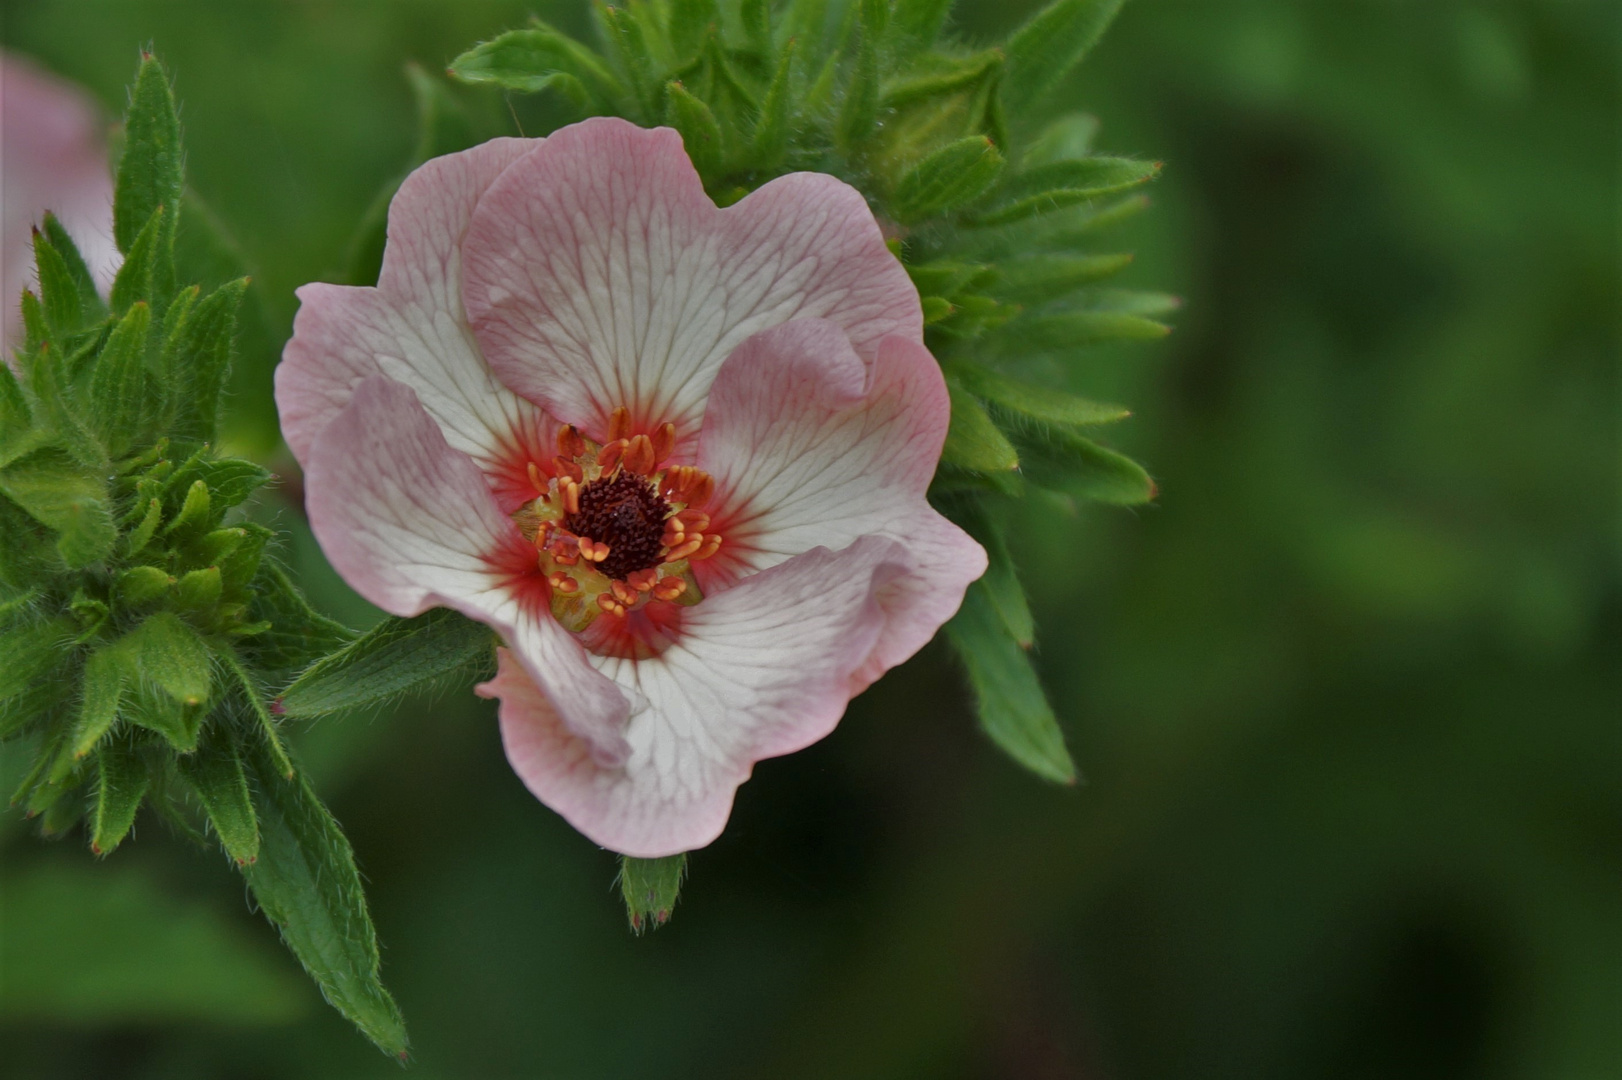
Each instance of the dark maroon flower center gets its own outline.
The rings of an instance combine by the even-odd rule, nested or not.
[[[608,578],[622,580],[636,571],[653,568],[660,564],[666,518],[672,509],[645,478],[619,470],[614,475],[585,484],[579,491],[578,512],[568,516],[564,526],[575,535],[609,545],[609,555],[596,568]]]

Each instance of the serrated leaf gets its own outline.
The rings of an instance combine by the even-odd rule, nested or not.
[[[311,666],[282,693],[279,706],[287,716],[312,717],[381,703],[456,673],[469,673],[489,662],[495,642],[491,629],[448,609],[435,609],[411,619],[388,618],[345,647]]]
[[[686,150],[700,176],[711,182],[716,176],[722,164],[721,130],[712,111],[703,101],[689,93],[679,81],[672,81],[666,85],[666,123],[681,135]]]
[[[1008,629],[985,583],[977,581],[969,586],[961,609],[946,626],[946,633],[963,662],[977,703],[977,713],[981,728],[1010,757],[1037,775],[1061,783],[1075,783],[1076,768],[1064,744],[1064,737],[1028,657]]]
[[[942,455],[943,462],[975,472],[990,473],[1013,471],[1020,463],[1016,450],[996,425],[979,401],[953,378],[947,377],[947,383],[951,404],[951,420]]]
[[[1036,386],[1013,379],[1001,373],[968,361],[954,361],[951,366],[952,376],[966,389],[981,398],[1005,409],[1051,423],[1084,426],[1116,422],[1130,415],[1129,411],[1120,406],[1092,401],[1056,389]]]
[[[1122,192],[1152,180],[1160,172],[1160,163],[1126,158],[1095,156],[1073,161],[1054,162],[1025,170],[1011,179],[989,199],[986,205],[965,217],[965,223],[980,226],[1004,225],[1033,215],[1048,213]]]
[[[1094,45],[1120,9],[1123,0],[1057,0],[1034,16],[1012,35],[1006,46],[1007,70],[1002,89],[1002,99],[1009,114],[1018,117],[1034,116],[1043,98],[1064,79]]]
[[[117,537],[107,502],[107,483],[55,448],[47,448],[25,457],[0,470],[0,493],[44,526],[58,532],[57,549],[70,568],[82,568],[107,557]]]
[[[117,848],[129,831],[149,784],[148,770],[138,751],[132,745],[116,740],[103,746],[97,755],[98,773],[95,789],[95,802],[91,817],[91,848],[96,855],[105,856]]]
[[[112,458],[122,458],[137,441],[150,434],[147,430],[158,420],[160,387],[155,384],[147,368],[145,356],[152,311],[145,302],[135,302],[116,324],[96,363],[91,379],[91,412],[94,425],[102,437]]]
[[[114,314],[121,315],[138,301],[156,302],[158,296],[156,283],[156,265],[160,257],[160,249],[168,232],[164,224],[169,212],[161,207],[154,211],[147,223],[136,235],[116,275],[110,291],[110,307]]]
[[[53,213],[46,212],[42,224],[42,230],[62,260],[79,295],[82,316],[86,322],[95,321],[105,314],[105,307],[97,291],[94,280],[77,246]]]
[[[150,615],[121,640],[130,651],[137,670],[175,701],[186,705],[197,706],[209,700],[212,684],[212,673],[208,649],[194,630],[174,613],[165,611]]]
[[[487,83],[522,92],[537,92],[550,88],[562,91],[583,111],[592,112],[615,107],[625,99],[627,91],[611,70],[594,52],[566,35],[542,23],[523,29],[510,31],[470,49],[453,60],[448,70],[453,77],[471,84]]]
[[[1157,496],[1157,487],[1144,469],[1129,458],[1063,428],[1031,425],[1014,428],[1014,437],[1020,449],[1023,473],[1033,483],[1045,488],[1096,501],[1127,506],[1148,503]]]
[[[115,722],[129,682],[133,674],[128,663],[128,653],[115,646],[104,646],[91,654],[85,663],[81,683],[81,699],[73,734],[72,753],[77,758],[83,758],[92,751]]]
[[[638,934],[665,924],[669,919],[677,900],[687,864],[687,854],[648,859],[621,856],[620,886],[632,930]]]
[[[258,858],[259,842],[258,821],[237,746],[216,726],[203,736],[196,753],[177,759],[177,766],[200,800],[222,844],[232,859],[240,865],[254,862]]]
[[[84,320],[84,311],[81,293],[66,260],[50,241],[45,233],[36,229],[33,235],[33,246],[40,291],[39,295],[46,321],[54,334],[65,335],[78,330]]]
[[[897,220],[907,223],[962,207],[978,198],[995,183],[1005,165],[1003,156],[987,137],[980,135],[957,140],[930,153],[911,167],[896,185],[892,208]]]
[[[258,822],[260,841],[257,860],[241,869],[263,914],[280,930],[283,939],[321,988],[326,999],[386,1053],[403,1058],[409,1045],[402,1017],[380,978],[380,959],[375,934],[351,847],[335,820],[300,774],[288,781],[264,752],[249,748],[243,758]]]
[[[170,378],[185,391],[177,396],[172,437],[207,442],[214,439],[222,392],[233,356],[239,309],[248,285],[246,277],[225,284],[197,302],[182,321],[166,344],[165,359]]]
[[[129,260],[141,232],[158,211],[164,211],[160,234],[154,238],[149,271],[151,292],[141,294],[155,298],[160,309],[174,292],[173,269],[173,241],[183,187],[183,158],[178,117],[167,75],[156,59],[147,54],[138,71],[125,124],[125,143],[115,182],[113,211],[115,240]]]

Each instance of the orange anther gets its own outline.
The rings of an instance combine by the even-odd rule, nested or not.
[[[597,602],[600,608],[606,613],[614,615],[623,615],[626,610],[625,606],[609,593],[603,593],[598,596]]]
[[[605,445],[598,453],[598,462],[602,469],[606,472],[612,469],[620,460],[627,446],[627,440],[617,439]]]
[[[658,575],[655,569],[650,568],[633,572],[627,575],[626,583],[639,592],[647,592],[654,588],[658,580]]]
[[[527,467],[528,478],[532,486],[538,495],[544,495],[548,489],[548,485],[536,462],[530,461]]]
[[[654,597],[659,600],[668,601],[676,599],[686,591],[687,584],[683,579],[672,576],[667,576],[658,582],[653,591]]]
[[[674,424],[667,422],[653,432],[651,439],[655,465],[661,463],[670,456],[674,448],[676,439],[676,432]]]
[[[614,579],[611,583],[611,590],[615,598],[628,608],[636,604],[639,598],[637,591],[625,582]]]
[[[587,537],[579,537],[577,543],[580,555],[590,561],[599,563],[605,560],[610,552],[610,546],[606,543],[593,540]]]
[[[698,508],[707,504],[713,495],[714,491],[714,479],[710,474],[694,469],[694,481],[689,485],[683,501],[691,508]]]
[[[664,556],[664,561],[676,561],[687,557],[700,548],[705,540],[702,534],[691,535],[679,545],[670,549]]]
[[[575,514],[579,512],[579,484],[572,477],[560,476],[558,479],[559,495],[566,513]]]
[[[548,580],[552,587],[560,593],[567,595],[578,591],[579,583],[572,577],[561,571],[556,571],[548,576]]]
[[[567,476],[579,483],[584,480],[584,472],[579,463],[571,458],[555,457],[553,462],[556,473],[560,477]]]
[[[613,410],[610,419],[608,437],[610,441],[629,438],[631,431],[631,419],[627,407],[621,406]]]
[[[709,534],[703,538],[701,546],[691,554],[690,560],[697,561],[712,557],[718,551],[723,539],[719,534]]]
[[[558,430],[556,439],[559,455],[571,458],[576,457],[585,452],[585,444],[583,438],[573,426],[565,424]]]
[[[538,526],[534,541],[536,548],[541,550],[546,548],[553,525],[550,521],[541,521]]]
[[[631,438],[624,452],[622,462],[624,469],[636,475],[645,476],[652,471],[655,463],[653,444],[647,435],[639,434]]]
[[[701,533],[710,527],[711,519],[709,515],[700,511],[686,509],[677,514],[670,520],[679,521],[682,531],[692,533]]]

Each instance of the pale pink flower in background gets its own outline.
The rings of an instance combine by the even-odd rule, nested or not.
[[[429,162],[407,179],[391,206],[385,263],[376,289],[309,284],[276,380],[284,434],[305,471],[309,520],[332,564],[364,597],[398,616],[446,605],[495,627],[504,641],[497,676],[479,691],[497,699],[506,754],[525,785],[593,841],[644,858],[699,848],[717,837],[755,761],[795,751],[829,734],[853,696],[927,643],[987,565],[984,551],[924,500],[948,428],[949,402],[939,367],[923,345],[919,298],[859,193],[824,174],[785,175],[724,210],[710,202],[674,131],[594,118],[541,140],[503,139]]]
[[[31,61],[14,54],[0,53],[0,289],[5,303],[0,335],[7,347],[18,343],[22,335],[19,299],[24,289],[35,285],[31,231],[49,210],[54,213],[72,238],[103,292],[110,286],[120,261],[112,228],[112,179],[105,141],[105,127],[99,107],[83,89],[44,70]]]

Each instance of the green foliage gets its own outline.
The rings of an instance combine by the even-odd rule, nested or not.
[[[631,929],[638,934],[663,925],[669,920],[680,891],[687,864],[686,853],[673,856],[649,859],[621,856],[619,882]]]
[[[1028,489],[1128,506],[1153,498],[1154,485],[1141,467],[1074,430],[1124,419],[1128,412],[1014,376],[1006,368],[1035,353],[1070,367],[1086,347],[1165,336],[1166,298],[1099,286],[1130,263],[1130,255],[1085,253],[1091,236],[1144,206],[1131,192],[1158,176],[1160,164],[1093,152],[1097,122],[1079,114],[1060,114],[1039,131],[1027,131],[1047,97],[1091,49],[1121,6],[1121,0],[1053,0],[999,47],[973,51],[944,35],[950,0],[850,0],[835,17],[826,1],[798,0],[774,15],[765,0],[741,0],[722,9],[714,0],[633,0],[616,7],[600,1],[593,6],[602,52],[538,21],[475,46],[451,62],[450,75],[464,82],[560,96],[577,115],[606,114],[676,128],[710,195],[723,206],[787,171],[811,169],[835,174],[860,188],[895,237],[891,245],[919,288],[928,344],[946,368],[953,415],[934,491],[995,518]],[[988,731],[1004,732],[1052,722],[1028,662],[965,657]],[[1049,741],[998,737],[996,741],[1044,776],[1061,774]],[[996,592],[1019,595],[1018,580],[1007,566]]]
[[[271,475],[255,463],[221,456],[212,445],[247,282],[234,280],[208,292],[175,285],[174,250],[183,186],[178,119],[167,76],[155,58],[144,56],[137,76],[115,188],[114,229],[125,260],[103,305],[74,243],[51,216],[33,238],[41,292],[22,298],[27,337],[14,366],[0,365],[0,686],[0,738],[34,735],[34,759],[14,797],[49,835],[63,835],[83,817],[91,851],[108,856],[124,841],[144,804],[193,835],[195,818],[209,823],[235,865],[262,868],[249,879],[264,908],[337,1007],[390,1054],[404,1051],[398,1012],[376,981],[376,944],[348,845],[292,765],[270,705],[274,689],[355,635],[315,613],[266,553],[270,530],[233,518]]]

